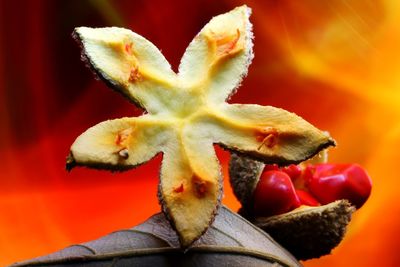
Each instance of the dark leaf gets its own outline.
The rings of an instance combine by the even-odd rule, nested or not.
[[[156,214],[143,223],[131,229],[118,231],[93,241],[69,247],[58,252],[12,265],[13,267],[20,266],[142,266],[196,266],[277,266],[301,266],[297,260],[273,240],[270,236],[232,211],[225,207],[221,207],[214,222],[207,232],[188,249],[184,252],[180,247],[178,237],[162,213]]]

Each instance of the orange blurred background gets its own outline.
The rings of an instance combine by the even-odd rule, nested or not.
[[[123,173],[114,173],[79,168],[68,174],[64,169],[65,158],[74,139],[87,128],[103,120],[141,114],[138,110],[95,78],[80,60],[80,50],[70,36],[75,26],[125,26],[144,36],[160,48],[175,70],[186,47],[193,37],[210,18],[245,3],[253,8],[252,20],[255,34],[255,58],[240,90],[229,102],[252,103],[278,106],[297,113],[321,129],[329,131],[339,145],[329,153],[331,162],[356,162],[366,167],[374,182],[373,192],[365,206],[354,215],[345,239],[331,255],[305,262],[305,266],[400,266],[400,215],[399,182],[396,167],[400,158],[400,30],[398,19],[400,15],[400,2],[395,0],[379,1],[366,0],[354,1],[341,0],[325,1],[314,0],[216,1],[209,0],[199,1],[108,1],[104,0],[82,1],[0,1],[0,265],[7,265],[13,262],[53,252],[69,245],[94,239],[118,229],[132,227],[159,210],[156,198],[158,169],[161,161],[160,156],[140,168]],[[234,209],[239,207],[225,178],[225,204]],[[229,153],[218,149],[218,153],[226,179]]]

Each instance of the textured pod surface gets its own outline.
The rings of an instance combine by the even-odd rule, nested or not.
[[[118,231],[93,241],[71,246],[55,253],[12,265],[13,267],[20,266],[162,266],[268,266],[301,266],[294,257],[279,245],[267,234],[227,208],[221,207],[215,220],[207,232],[186,251],[180,249],[179,239],[175,231],[171,228],[170,224],[163,214],[156,214],[143,223],[131,229]]]
[[[306,207],[297,209],[285,214],[264,218],[256,218],[254,223],[272,236],[277,241],[294,255],[298,259],[303,260],[320,257],[327,254],[341,242],[346,232],[346,227],[351,219],[351,214],[355,211],[355,207],[350,204],[347,200],[341,200],[319,207]]]
[[[234,193],[243,206],[239,213],[264,230],[289,251],[298,259],[304,260],[313,258],[317,258],[330,253],[341,241],[345,234],[347,226],[351,219],[351,214],[355,211],[355,207],[345,200],[338,201],[325,205],[317,207],[301,207],[290,212],[275,216],[267,217],[254,217],[252,213],[252,194],[260,178],[263,169],[265,165],[261,162],[236,154],[232,153],[229,168],[230,179]]]
[[[231,159],[229,163],[229,173],[230,181],[234,194],[244,207],[248,207],[251,203],[251,197],[256,186],[259,180],[261,174],[265,165],[261,162],[245,157],[239,155],[239,154],[232,152],[231,155]]]

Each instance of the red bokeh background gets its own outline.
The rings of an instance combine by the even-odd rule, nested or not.
[[[253,8],[252,20],[255,34],[255,59],[240,90],[229,102],[252,103],[278,106],[297,113],[321,129],[328,130],[340,145],[329,153],[332,162],[357,162],[366,167],[374,182],[371,198],[354,216],[345,239],[333,253],[320,259],[304,262],[305,266],[400,266],[400,203],[396,168],[399,159],[400,131],[400,28],[398,22],[400,7],[399,1],[345,0],[321,1],[315,0],[293,1],[288,0],[242,1],[161,1],[74,0],[68,1],[5,1],[0,1],[0,265],[7,265],[13,262],[53,252],[69,245],[94,239],[118,229],[131,227],[160,210],[156,198],[158,168],[161,160],[160,156],[140,168],[123,173],[112,173],[79,168],[68,174],[64,168],[65,158],[74,139],[90,126],[107,119],[140,115],[140,111],[94,78],[80,60],[80,50],[70,36],[75,26],[121,26],[129,28],[147,38],[160,48],[175,70],[186,47],[193,37],[210,18],[245,3]],[[239,207],[225,178],[225,204],[234,209]],[[229,153],[218,148],[218,153],[226,179]]]

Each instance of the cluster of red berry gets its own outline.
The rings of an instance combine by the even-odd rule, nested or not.
[[[276,165],[266,165],[254,191],[253,198],[254,215],[259,216],[270,216],[285,213],[304,205],[309,206],[317,206],[327,204],[337,200],[346,199],[358,209],[363,205],[370,195],[372,183],[370,178],[364,169],[360,166],[356,164],[309,164],[302,168],[298,165],[290,165],[286,167],[279,167]]]

